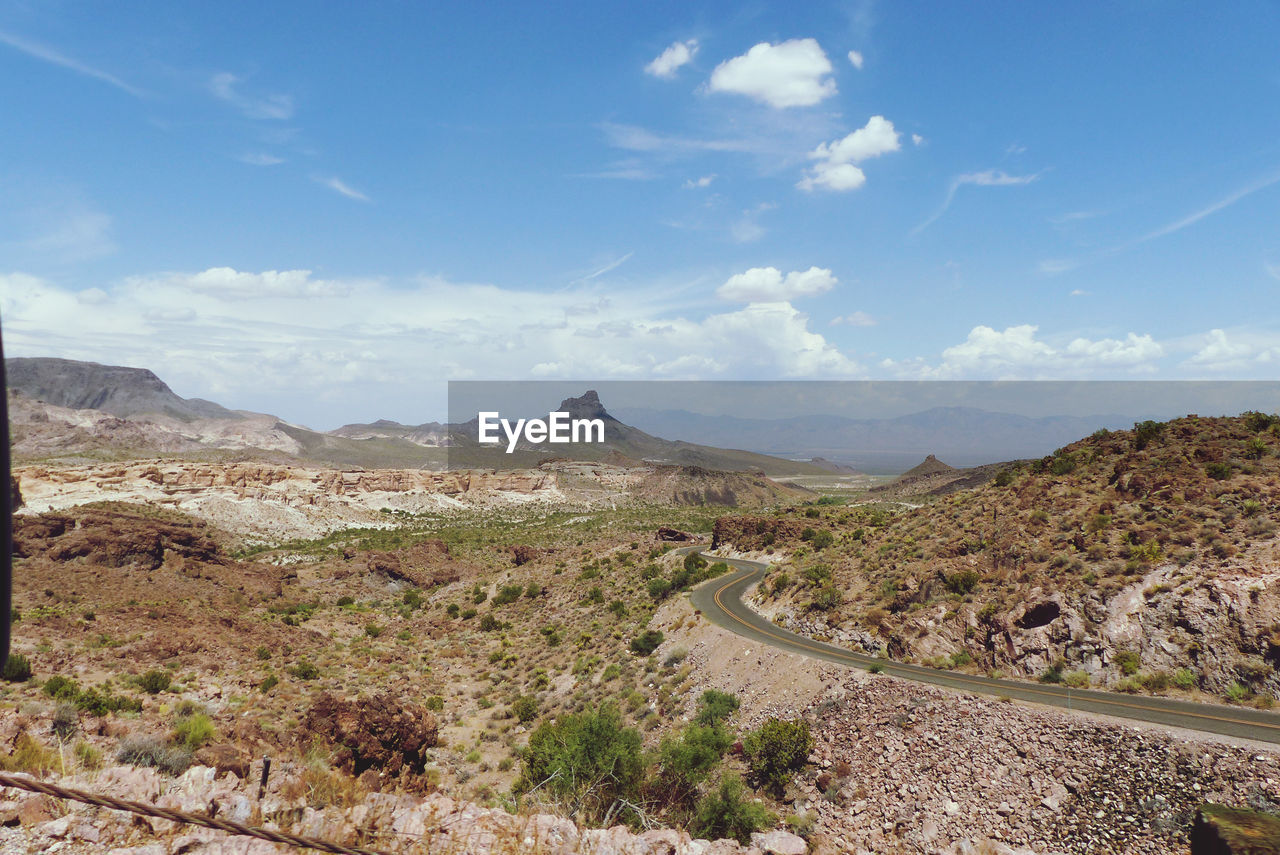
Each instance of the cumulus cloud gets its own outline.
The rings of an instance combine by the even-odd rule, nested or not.
[[[283,94],[267,94],[259,96],[251,96],[243,94],[238,87],[244,82],[244,78],[228,72],[214,74],[209,83],[209,90],[217,98],[234,107],[247,117],[252,119],[285,120],[291,118],[294,113],[294,104],[291,96]]]
[[[713,173],[696,179],[690,179],[685,181],[683,187],[686,189],[699,189],[709,187],[713,182],[717,176]]]
[[[838,281],[828,269],[818,268],[814,266],[805,271],[793,271],[784,275],[776,267],[763,267],[753,268],[730,277],[716,292],[719,297],[728,301],[751,303],[767,303],[782,302],[822,294],[834,288]]]
[[[849,61],[854,68],[861,70],[864,64],[864,58],[862,54],[855,50],[850,50],[847,55]]]
[[[1049,377],[1089,375],[1099,373],[1148,373],[1154,370],[1156,361],[1165,355],[1165,349],[1148,334],[1128,333],[1124,339],[1088,339],[1080,336],[1058,347],[1038,337],[1038,325],[1012,325],[1000,331],[983,324],[972,328],[965,341],[942,350],[940,364],[932,367],[918,360],[900,365],[887,360],[885,367],[900,369],[899,373],[930,379],[1041,379]]]
[[[676,42],[667,47],[661,54],[646,65],[644,69],[645,73],[659,78],[670,79],[674,77],[678,69],[692,61],[699,48],[696,38],[681,42]]]
[[[914,146],[918,147],[922,146],[925,142],[925,138],[916,132],[911,135],[912,142]]]
[[[835,82],[830,76],[834,68],[817,41],[812,38],[786,40],[777,44],[762,42],[750,48],[746,54],[724,61],[715,68],[708,83],[709,91],[741,94],[775,108],[812,106],[837,93]]]
[[[998,169],[989,169],[983,171],[958,175],[950,183],[945,199],[939,208],[922,223],[912,230],[912,234],[920,233],[943,215],[953,202],[959,189],[967,185],[988,187],[1011,186],[1020,186],[1029,184],[1039,179],[1039,173],[1024,175],[1012,175]],[[1050,269],[1043,272],[1055,272]]]
[[[1183,363],[1188,367],[1218,372],[1229,371],[1246,372],[1264,369],[1274,372],[1276,366],[1280,364],[1280,336],[1236,331],[1230,334],[1218,327],[1199,337],[1195,353]]]
[[[0,303],[9,355],[48,355],[153,368],[181,394],[215,398],[226,405],[272,412],[319,427],[403,412],[425,418],[431,395],[443,411],[443,380],[487,377],[718,378],[844,377],[860,371],[856,363],[810,327],[809,318],[787,302],[760,303],[694,315],[678,309],[675,294],[688,289],[688,283],[623,291],[579,283],[553,293],[427,278],[390,282],[378,278],[323,280],[304,270],[250,272],[223,267],[197,272],[137,276],[85,292],[22,273],[0,275]]]
[[[865,173],[856,164],[900,149],[900,136],[891,122],[880,115],[871,117],[865,126],[836,141],[820,144],[808,157],[817,163],[796,186],[807,191],[822,188],[837,191],[856,190],[865,183]]]

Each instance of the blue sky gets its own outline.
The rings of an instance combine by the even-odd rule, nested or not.
[[[444,415],[444,379],[1101,378],[1276,378],[1280,361],[1280,6],[1276,2],[1068,4],[409,4],[0,3],[0,295],[9,355],[52,355],[150,367],[179,391],[321,427],[382,416],[416,422]]]

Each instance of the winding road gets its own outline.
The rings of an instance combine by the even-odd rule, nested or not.
[[[770,565],[754,561],[707,556],[709,560],[727,562],[736,571],[705,582],[691,592],[691,603],[712,622],[750,640],[809,657],[847,666],[866,668],[876,664],[886,674],[963,691],[996,695],[1073,710],[1122,717],[1159,725],[1189,729],[1280,744],[1280,714],[1247,708],[1197,703],[1158,697],[1121,694],[999,679],[893,662],[811,639],[780,628],[745,605],[741,599],[749,586],[766,573]]]

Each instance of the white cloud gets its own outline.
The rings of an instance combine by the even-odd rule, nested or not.
[[[670,79],[674,77],[677,70],[691,61],[697,53],[699,46],[696,38],[681,42],[676,42],[667,47],[661,54],[645,66],[645,73],[661,78]]]
[[[789,301],[794,299],[822,294],[832,289],[838,281],[828,269],[818,268],[814,266],[805,271],[793,271],[784,276],[778,268],[770,267],[753,268],[730,277],[716,292],[720,298],[736,302],[755,303],[771,303]]]
[[[877,325],[877,320],[864,311],[859,310],[847,315],[834,318],[831,322],[831,325],[847,325],[857,327],[869,327]]]
[[[267,153],[257,152],[241,154],[237,159],[244,163],[255,166],[269,166],[278,165],[284,163],[285,159]]]
[[[862,70],[864,63],[864,58],[862,54],[855,50],[850,50],[847,55],[849,61],[855,69]]]
[[[108,84],[136,97],[146,97],[147,93],[127,83],[116,76],[84,64],[46,46],[5,32],[0,30],[0,42],[32,57]]]
[[[717,176],[714,174],[710,174],[694,179],[686,180],[682,186],[686,189],[699,189],[709,187],[713,182]]]
[[[922,146],[925,142],[925,138],[916,132],[911,135],[911,139],[914,146],[918,147]]]
[[[837,93],[835,81],[829,77],[833,70],[832,65],[815,38],[789,40],[776,44],[762,42],[750,48],[746,54],[724,61],[714,70],[708,83],[709,91],[741,94],[775,108],[812,106]]]
[[[273,412],[321,427],[384,415],[394,405],[416,412],[446,379],[489,377],[720,378],[841,377],[858,373],[858,365],[810,327],[810,319],[787,302],[759,303],[695,317],[677,308],[695,283],[654,283],[633,290],[601,289],[588,281],[551,293],[425,278],[391,283],[377,278],[325,281],[303,270],[248,272],[222,267],[199,272],[135,276],[88,293],[25,274],[0,274],[0,303],[9,355],[56,356],[152,368],[181,394],[213,398],[229,406]]]
[[[1272,373],[1280,363],[1280,336],[1273,334],[1263,334],[1235,331],[1229,334],[1222,329],[1213,329],[1199,338],[1198,345],[1194,354],[1183,363],[1187,366],[1217,372],[1229,371],[1246,372],[1265,369]]]
[[[998,169],[989,169],[983,171],[958,175],[950,183],[947,194],[941,206],[929,217],[912,231],[912,235],[920,233],[943,215],[952,203],[959,189],[966,185],[991,187],[996,186],[1018,186],[1030,184],[1039,178],[1039,173],[1027,175],[1012,175]]]
[[[253,119],[286,120],[294,115],[294,104],[291,96],[283,94],[271,94],[255,97],[244,95],[237,88],[245,79],[229,72],[221,72],[210,78],[209,89],[214,96],[238,109],[246,117]]]
[[[1086,290],[1080,289],[1073,289],[1068,295],[1072,297],[1077,297],[1086,296],[1090,294],[1090,292]]]
[[[1078,337],[1058,347],[1037,337],[1038,327],[1034,325],[1015,325],[1000,331],[980,324],[972,329],[964,342],[944,349],[938,366],[929,366],[920,359],[898,364],[888,360],[885,367],[897,369],[901,373],[929,379],[1043,379],[1053,377],[1073,377],[1118,371],[1123,374],[1148,373],[1155,369],[1155,361],[1165,356],[1165,349],[1148,334],[1128,333],[1124,339],[1090,339]]]
[[[337,177],[327,177],[317,176],[312,179],[322,185],[327,187],[348,198],[364,202],[371,202],[370,198],[363,193],[351,187]]]
[[[900,149],[900,136],[891,122],[880,115],[871,117],[865,126],[836,141],[820,144],[808,157],[817,162],[810,172],[796,186],[810,192],[819,187],[837,191],[845,191],[857,189],[865,183],[865,173],[855,164]]]
[[[730,235],[733,240],[739,243],[747,243],[755,241],[761,238],[766,234],[766,230],[759,221],[760,216],[766,212],[775,209],[776,205],[770,202],[764,202],[742,211],[742,216],[730,226]]]

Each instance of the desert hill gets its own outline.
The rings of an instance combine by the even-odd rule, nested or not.
[[[800,584],[764,586],[763,609],[797,628],[905,659],[1111,687],[1127,691],[1199,690],[1238,701],[1280,695],[1280,454],[1280,418],[1252,413],[1232,418],[1187,417],[1164,423],[1144,422],[1127,431],[1099,431],[1044,458],[1007,467],[979,487],[950,493],[907,510],[873,506],[807,510],[803,521],[777,517],[717,524],[717,541],[748,550],[769,542],[803,548],[802,528],[830,530],[832,546],[804,550],[784,572]]]
[[[124,418],[142,415],[164,416],[186,421],[201,419],[240,419],[239,414],[212,402],[197,398],[185,399],[177,395],[150,370],[55,358],[10,358],[5,360],[8,387],[33,399],[69,409],[92,409]]]

